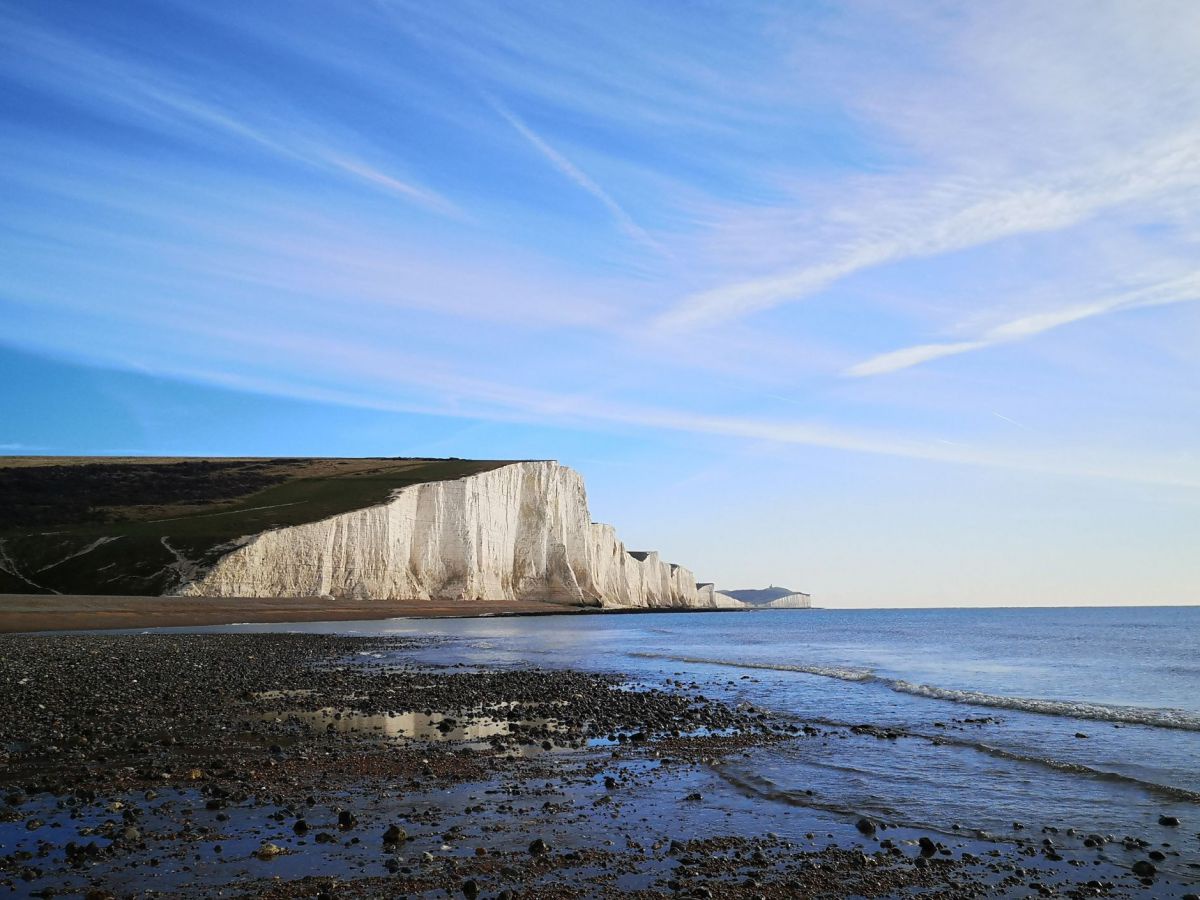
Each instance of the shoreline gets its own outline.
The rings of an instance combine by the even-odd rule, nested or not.
[[[616,615],[658,613],[733,613],[756,612],[750,609],[633,608],[603,608],[545,601],[520,601],[516,602],[351,600],[319,597],[285,598],[226,598],[155,596],[0,594],[0,633],[20,633],[107,630],[246,624],[277,624],[346,621],[367,621],[396,618],[462,618],[573,615]]]
[[[0,884],[27,896],[69,892],[107,900],[148,888],[174,896],[351,897],[399,896],[490,898],[760,898],[932,896],[947,900],[1056,894],[1069,897],[1183,896],[1191,885],[1145,862],[1150,842],[1129,848],[1109,837],[1097,848],[1031,823],[1029,839],[992,839],[945,822],[918,827],[871,818],[815,799],[803,804],[773,802],[727,770],[727,762],[753,757],[766,761],[796,742],[817,754],[842,752],[842,726],[807,722],[735,701],[737,687],[672,680],[633,687],[624,676],[570,669],[496,668],[446,660],[435,639],[294,634],[6,635],[0,642]]]

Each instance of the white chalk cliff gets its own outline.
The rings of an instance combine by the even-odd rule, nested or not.
[[[591,523],[582,476],[552,461],[515,463],[457,480],[423,483],[396,490],[387,502],[305,524],[275,529],[251,537],[177,590],[179,594],[195,596],[321,596],[417,600],[549,600],[607,607],[655,607],[728,608],[730,598],[715,594],[709,584],[700,591],[690,570],[662,561],[656,552],[628,552],[611,526]]]
[[[794,592],[794,593],[772,600],[764,604],[759,608],[776,609],[807,609],[811,608],[811,595],[801,592]]]
[[[699,605],[704,608],[725,609],[748,609],[749,605],[738,599],[716,590],[712,583],[697,584],[697,593],[699,597]]]

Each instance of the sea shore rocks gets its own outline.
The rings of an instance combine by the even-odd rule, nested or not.
[[[557,897],[973,897],[1051,895],[1070,897],[1182,896],[1191,888],[1176,881],[1177,851],[1130,839],[1134,864],[1111,860],[1123,843],[1105,838],[1094,848],[1070,845],[1070,835],[990,842],[945,830],[933,835],[847,810],[771,804],[740,792],[724,774],[730,762],[816,739],[816,729],[669,679],[658,687],[579,671],[420,664],[440,647],[425,641],[286,634],[0,635],[0,886],[20,896],[122,896],[145,891],[175,896],[352,897],[398,896]]]

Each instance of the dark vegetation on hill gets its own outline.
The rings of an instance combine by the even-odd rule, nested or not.
[[[319,459],[315,458],[235,459],[9,457],[0,459],[0,593],[159,594],[168,591],[233,547],[237,539],[277,527],[301,524],[386,501],[394,489],[424,482],[451,480],[500,467],[505,461],[396,458]]]
[[[123,517],[113,508],[169,504],[202,505],[248,495],[286,479],[286,472],[277,470],[291,461],[188,460],[169,464],[91,463],[0,468],[0,531],[16,527],[118,521]]]

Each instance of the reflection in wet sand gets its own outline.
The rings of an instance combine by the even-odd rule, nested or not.
[[[315,711],[305,710],[289,712],[286,716],[272,715],[264,718],[281,723],[292,721],[302,722],[314,729],[343,733],[358,733],[394,739],[430,742],[457,742],[480,749],[491,746],[501,738],[511,753],[522,756],[550,750],[571,749],[552,740],[553,733],[559,731],[559,721],[553,718],[518,720],[500,719],[477,715],[414,712],[367,714],[347,709],[327,707]]]

